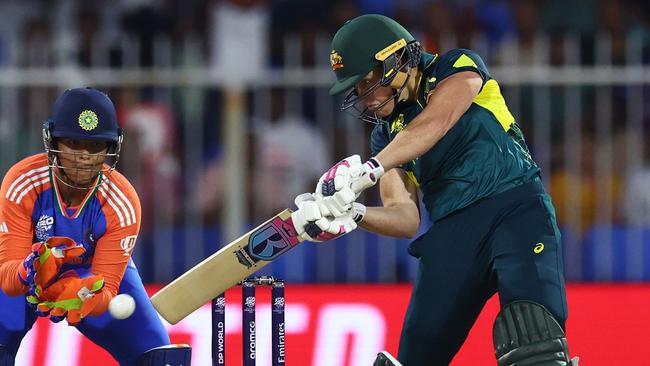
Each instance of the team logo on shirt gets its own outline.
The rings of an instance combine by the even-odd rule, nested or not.
[[[437,78],[434,76],[427,78],[426,81],[424,89],[425,98],[429,99],[428,98],[427,94],[428,95],[430,91],[434,89],[436,84]]]
[[[35,228],[35,234],[39,241],[46,241],[50,236],[50,232],[54,223],[53,217],[46,215],[42,215],[37,222]]]
[[[80,113],[78,118],[78,122],[81,128],[87,131],[91,131],[97,127],[98,123],[98,118],[95,112],[89,110],[85,110]]]
[[[137,237],[137,235],[131,235],[133,236],[128,236],[121,240],[120,245],[123,251],[124,251],[123,256],[130,256],[131,253],[135,245]]]
[[[404,124],[404,114],[400,114],[392,121],[391,126],[390,134],[391,133],[397,133],[401,131],[405,127]]]

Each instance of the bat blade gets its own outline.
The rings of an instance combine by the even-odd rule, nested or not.
[[[163,288],[151,297],[152,304],[161,316],[171,324],[175,324],[215,297],[254,273],[301,242],[296,236],[295,230],[291,221],[291,209],[286,209],[267,221],[224,247],[183,274]]]

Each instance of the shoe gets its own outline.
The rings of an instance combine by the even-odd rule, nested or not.
[[[386,351],[379,352],[373,364],[373,366],[402,366],[402,364],[393,357],[390,353]]]

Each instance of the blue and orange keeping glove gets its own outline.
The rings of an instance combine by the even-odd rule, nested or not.
[[[104,287],[104,280],[103,276],[94,274],[86,270],[69,270],[64,273],[53,283],[47,288],[41,291],[37,290],[34,297],[27,298],[30,303],[36,306],[36,311],[39,316],[50,316],[50,320],[54,322],[59,322],[65,318],[70,325],[76,325],[92,311],[100,303],[100,296],[98,296]]]
[[[66,237],[51,237],[43,242],[38,242],[33,244],[32,251],[23,262],[23,266],[19,266],[18,277],[23,284],[30,287],[30,294],[33,294],[37,289],[41,291],[46,288],[55,281],[63,265],[67,263],[81,263],[81,257],[85,252],[85,248],[81,245],[76,243],[73,239]]]

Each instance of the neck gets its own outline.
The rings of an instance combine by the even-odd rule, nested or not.
[[[57,181],[57,187],[63,203],[66,207],[72,207],[80,205],[83,200],[88,192],[91,188],[90,187],[86,188],[77,187],[65,176],[61,176],[59,171],[55,174],[55,178]]]

